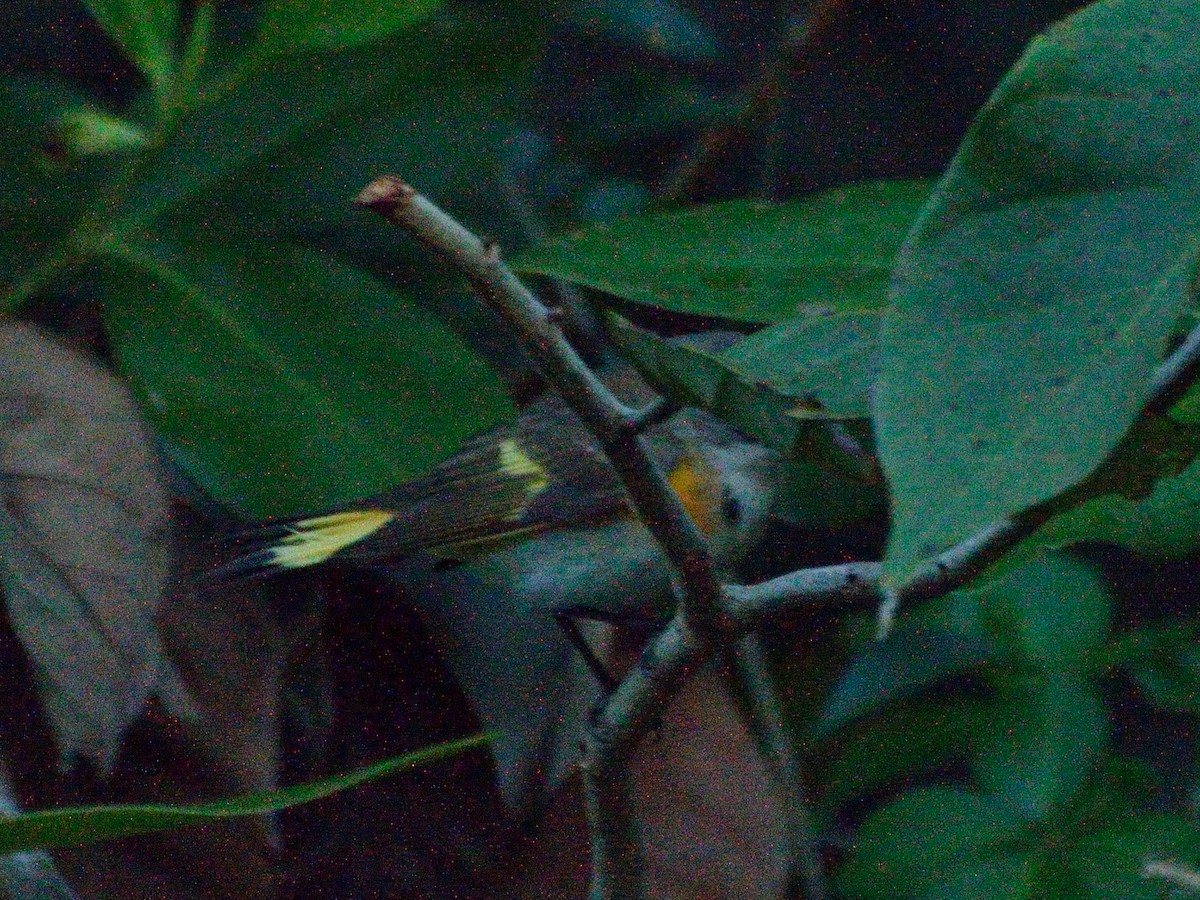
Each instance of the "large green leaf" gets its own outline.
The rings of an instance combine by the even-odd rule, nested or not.
[[[484,744],[490,739],[482,735],[432,747],[371,765],[350,773],[275,791],[243,795],[225,800],[189,805],[130,805],[69,808],[31,812],[9,817],[0,817],[0,855],[33,849],[63,847],[218,821],[234,817],[265,814],[326,797],[334,793],[414,767],[448,758]]]
[[[110,245],[105,252],[111,298],[105,313],[119,363],[141,392],[148,413],[186,468],[217,498],[256,516],[292,514],[322,508],[374,493],[425,472],[455,450],[467,435],[505,419],[512,412],[495,376],[446,329],[396,291],[361,272],[311,250],[251,242],[234,244],[225,236],[199,231],[177,235],[175,245],[162,240]]]
[[[196,111],[184,119],[171,141],[153,158],[116,212],[117,231],[131,230],[170,210],[195,215],[198,196],[217,188],[229,200],[236,199],[247,226],[297,221],[312,229],[341,227],[346,219],[371,220],[352,209],[349,200],[383,165],[404,167],[404,175],[429,190],[429,173],[455,169],[463,147],[474,147],[479,133],[493,140],[504,96],[517,96],[519,77],[526,72],[541,33],[509,23],[485,19],[428,32],[407,31],[384,43],[320,57],[319,65],[308,55],[291,56],[228,86],[219,85],[201,93]],[[330,217],[330,209],[346,210]],[[441,126],[447,116],[452,127]]]
[[[905,579],[921,562],[997,519],[1055,495],[1084,478],[1116,445],[1136,416],[1190,285],[1196,224],[1200,216],[1200,124],[1194,105],[1200,86],[1200,7],[1186,0],[1111,0],[1090,6],[1036,40],[983,109],[900,254],[883,334],[876,412],[881,454],[893,487],[894,523],[886,564],[890,579]]]
[[[663,214],[635,217],[550,240],[515,258],[515,269],[562,278],[630,300],[675,311],[757,323],[783,322],[801,314],[875,310],[882,307],[896,252],[928,193],[924,182],[873,182],[829,191],[804,200],[776,206],[738,200]]]
[[[178,3],[174,0],[83,0],[93,16],[149,80],[157,92],[163,92],[174,76],[175,64],[174,46],[179,15]]]
[[[972,768],[983,790],[1008,804],[1030,821],[1040,820],[1069,799],[1087,779],[1109,737],[1109,715],[1093,683],[1071,673],[1053,672],[1008,679],[1003,685],[1001,702],[996,705],[977,737],[979,751]]]
[[[838,886],[848,898],[879,898],[961,896],[942,892],[948,884],[961,883],[963,866],[987,866],[1003,854],[997,847],[1020,836],[1022,824],[1011,809],[986,797],[964,791],[940,787],[913,791],[874,813],[860,828],[853,842],[851,858],[839,873]],[[1023,864],[1010,874],[1022,882]],[[995,896],[1023,896],[1005,890]]]
[[[309,0],[268,0],[261,11],[257,51],[270,54],[295,52],[305,50],[339,50],[382,39],[401,29],[427,19],[441,6],[441,0]]]

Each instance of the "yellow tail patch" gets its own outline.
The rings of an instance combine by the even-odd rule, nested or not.
[[[384,510],[366,509],[338,513],[297,521],[288,526],[291,532],[269,549],[271,566],[286,569],[303,568],[321,563],[340,551],[372,534],[393,520],[396,514]]]

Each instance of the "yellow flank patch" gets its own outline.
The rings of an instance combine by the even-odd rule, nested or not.
[[[271,565],[286,569],[295,569],[319,564],[343,549],[367,537],[394,519],[395,513],[374,509],[365,509],[338,513],[297,521],[288,526],[291,532],[270,548]]]
[[[696,460],[685,456],[668,476],[668,482],[680,500],[684,508],[700,530],[706,535],[711,536],[716,529],[720,502],[720,490],[715,474],[708,468],[697,464]]]
[[[525,480],[525,502],[506,518],[513,521],[519,520],[523,513],[525,506],[549,486],[549,473],[545,468],[532,458],[512,439],[499,441],[498,448],[499,464],[502,473],[508,476]]]

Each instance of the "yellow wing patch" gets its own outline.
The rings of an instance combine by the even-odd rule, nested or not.
[[[550,485],[549,472],[521,448],[515,440],[508,439],[498,442],[498,452],[500,469],[505,475],[525,480],[525,502],[507,517],[510,521],[520,520],[527,505]]]
[[[338,513],[296,521],[287,527],[292,531],[269,549],[270,558],[269,565],[286,569],[295,569],[319,564],[343,549],[374,533],[394,519],[396,514],[384,510],[366,509]]]

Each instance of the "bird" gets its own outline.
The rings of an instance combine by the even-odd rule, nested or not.
[[[235,555],[222,566],[223,575],[257,576],[308,568],[334,560],[363,564],[385,563],[423,552],[450,562],[472,559],[557,530],[597,526],[635,516],[633,506],[608,458],[583,423],[555,393],[528,404],[514,423],[478,434],[428,474],[400,485],[379,497],[333,510],[254,528],[234,539]],[[778,461],[777,454],[753,442],[708,413],[687,408],[647,431],[649,447],[688,514],[709,540],[718,566],[733,566],[760,537],[769,518]]]
[[[575,619],[643,625],[665,622],[673,609],[670,570],[597,440],[561,398],[551,392],[523,407],[514,422],[478,434],[429,473],[361,502],[252,529],[236,537],[220,573],[227,577],[266,577],[339,563],[375,569],[403,583],[449,667],[490,733],[498,786],[509,808],[523,816],[535,815],[577,762],[580,731],[599,689],[610,690],[614,680]],[[646,430],[647,446],[689,516],[707,537],[719,572],[731,572],[760,539],[768,523],[781,467],[780,455],[752,441],[708,412],[688,407]],[[609,367],[604,378],[628,402],[645,402],[654,396],[630,369]]]

